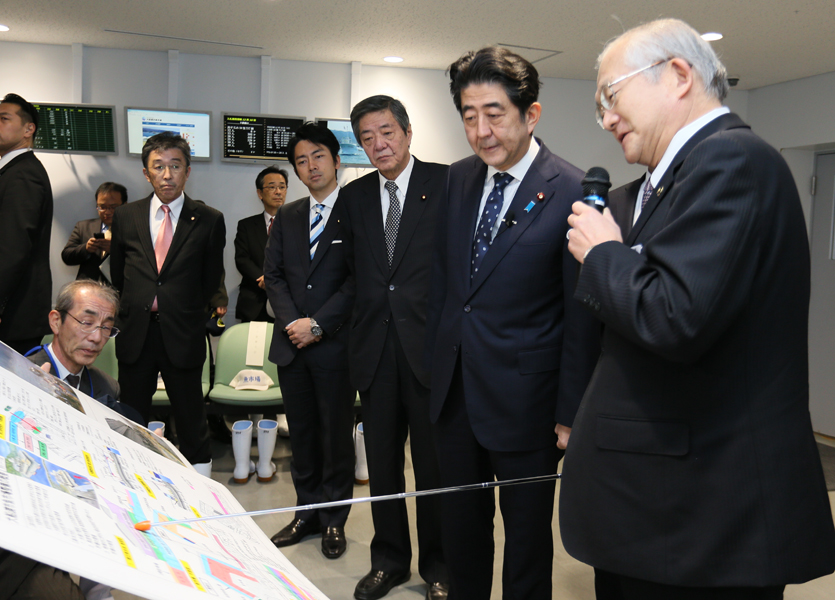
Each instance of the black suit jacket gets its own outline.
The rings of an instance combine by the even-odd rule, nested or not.
[[[581,171],[553,154],[540,142],[541,148],[516,193],[507,213],[513,212],[515,225],[502,224],[475,278],[470,278],[472,248],[487,167],[476,155],[451,165],[439,233],[430,300],[429,340],[432,344],[431,419],[437,421],[447,397],[457,361],[461,361],[466,405],[472,428],[481,446],[497,451],[529,451],[556,444],[555,424],[571,425],[599,352],[599,326],[572,297],[578,265],[567,249],[567,220],[573,202],[582,199]]]
[[[77,222],[61,254],[63,262],[68,265],[79,265],[77,279],[85,278],[103,282],[109,281],[99,268],[104,259],[99,252],[92,254],[86,250],[87,241],[96,233],[101,232],[102,220],[97,218]]]
[[[595,247],[586,258],[575,293],[605,325],[602,355],[577,417],[565,458],[559,510],[563,542],[570,555],[604,570],[665,584],[691,586],[768,586],[798,583],[833,571],[835,567],[835,532],[808,409],[807,327],[810,284],[809,252],[805,224],[793,178],[780,154],[752,133],[736,115],[729,114],[710,122],[680,150],[624,243],[608,242]]]
[[[299,351],[290,341],[284,330],[285,326],[300,318],[313,317],[324,330],[323,339],[305,348],[312,358],[337,370],[347,367],[347,348],[348,330],[343,326],[349,317],[353,301],[353,286],[345,258],[339,213],[340,196],[337,201],[320,236],[313,260],[309,257],[310,206],[308,197],[281,206],[275,218],[266,250],[264,270],[267,293],[276,317],[269,359],[279,366],[287,366]]]
[[[375,171],[349,184],[341,193],[345,224],[345,241],[349,255],[348,260],[356,281],[356,300],[351,320],[350,365],[352,383],[358,390],[366,390],[371,384],[383,351],[388,324],[392,320],[412,371],[424,386],[429,387],[429,374],[424,361],[424,347],[426,328],[426,315],[434,237],[448,166],[415,160],[406,194],[392,264],[389,269],[385,242],[379,176]]]
[[[47,316],[51,308],[52,283],[49,259],[53,204],[52,192],[48,176],[43,166],[32,151],[17,156],[0,170],[0,261],[0,341],[23,340],[51,333]]]
[[[608,205],[614,219],[619,226],[624,240],[626,240],[632,230],[634,214],[637,196],[646,175],[643,176],[612,191],[609,195],[609,200]]]
[[[127,363],[135,363],[144,344],[150,322],[152,301],[157,297],[163,341],[172,363],[179,368],[196,368],[205,361],[205,325],[208,318],[207,308],[213,295],[218,291],[223,271],[223,249],[225,245],[225,228],[223,216],[219,211],[186,197],[164,265],[158,274],[149,225],[151,196],[122,206],[114,213],[111,249],[111,272],[113,285],[120,291],[121,301],[118,325],[122,331],[116,339],[117,358]]]
[[[236,318],[241,321],[273,321],[266,312],[267,295],[266,291],[258,286],[257,279],[264,274],[264,268],[265,248],[268,237],[263,212],[238,221],[236,237],[234,241],[235,249],[235,262],[238,270],[242,276],[236,308]]]

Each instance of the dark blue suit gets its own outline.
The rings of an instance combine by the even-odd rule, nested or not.
[[[567,219],[573,202],[581,198],[581,171],[551,153],[543,144],[512,200],[507,215],[514,214],[515,225],[502,224],[474,279],[470,278],[472,245],[487,168],[476,155],[450,166],[446,206],[442,208],[430,300],[429,345],[432,349],[431,417],[438,427],[443,486],[555,473],[561,453],[556,450],[555,424],[570,426],[598,355],[599,327],[572,298],[578,265],[566,248]],[[506,529],[505,593],[526,598],[551,598],[553,482],[502,489],[500,501]],[[444,543],[455,594],[468,597],[489,597],[493,555],[493,493],[482,491],[445,497]]]

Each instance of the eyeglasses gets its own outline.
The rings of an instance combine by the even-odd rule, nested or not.
[[[641,68],[620,77],[608,84],[600,90],[599,96],[600,100],[596,107],[596,121],[601,128],[606,129],[603,120],[605,112],[613,108],[616,101],[616,95],[619,91],[611,91],[612,86],[622,82],[638,74],[667,62],[672,59],[667,58]]]
[[[118,328],[98,325],[85,321],[80,320],[67,311],[61,311],[73,318],[80,325],[80,329],[83,333],[90,334],[96,331],[97,329],[101,331],[104,336],[108,338],[115,338],[120,331]]]
[[[286,191],[287,187],[285,184],[272,184],[259,188],[263,191],[266,191],[273,194],[276,190],[281,191]]]
[[[96,210],[101,213],[106,212],[112,212],[116,210],[120,205],[97,205]]]
[[[180,164],[172,164],[168,165],[155,165],[150,167],[150,169],[157,174],[162,175],[167,168],[173,174],[177,174],[184,169],[184,166]]]

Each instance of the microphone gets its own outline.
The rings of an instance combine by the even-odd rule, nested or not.
[[[511,226],[516,224],[514,211],[510,210],[506,213],[505,217],[504,222],[507,228],[511,227]]]
[[[608,202],[608,191],[611,185],[609,174],[603,167],[591,167],[587,172],[582,182],[583,194],[584,195],[583,202],[586,204],[595,208],[602,213]]]

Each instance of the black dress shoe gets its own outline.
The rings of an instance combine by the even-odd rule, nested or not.
[[[322,530],[318,519],[314,518],[306,521],[296,517],[292,522],[277,533],[271,539],[275,546],[279,548],[296,544],[302,540],[305,536],[316,534]]]
[[[357,600],[376,600],[383,597],[395,586],[408,581],[411,575],[409,571],[402,573],[388,573],[372,569],[370,572],[359,581],[355,589],[354,596]]]
[[[436,582],[434,583],[429,583],[426,595],[426,600],[447,600],[450,586],[446,583]]]
[[[347,544],[343,527],[328,527],[323,531],[322,544],[322,551],[325,557],[332,559],[339,558],[345,552]]]

